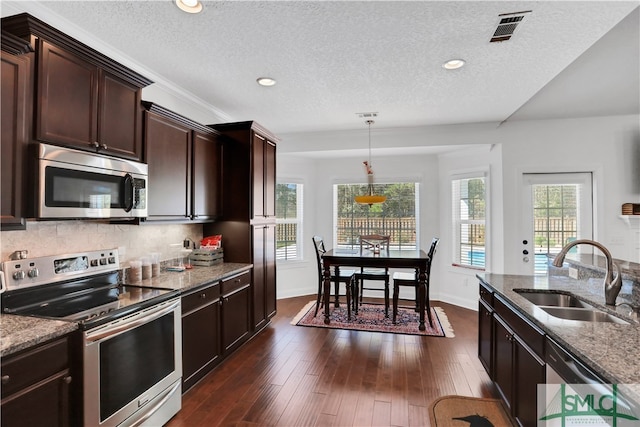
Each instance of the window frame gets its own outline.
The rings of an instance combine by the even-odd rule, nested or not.
[[[277,218],[277,199],[276,202],[276,239],[275,243],[276,247],[276,262],[290,264],[304,261],[304,191],[305,183],[298,179],[284,178],[276,179],[276,189],[278,185],[296,185],[296,218],[288,219]],[[296,254],[294,258],[280,257],[278,255],[278,226],[282,224],[296,224]]]
[[[450,254],[451,258],[451,266],[459,268],[481,271],[488,271],[490,263],[490,247],[489,243],[490,237],[490,177],[489,170],[485,168],[454,172],[450,174],[448,187],[450,194],[450,202],[451,214],[449,220],[450,234],[452,241]],[[484,220],[474,219],[464,220],[460,219],[460,199],[459,194],[455,194],[453,187],[454,182],[469,179],[481,178],[484,179]],[[461,242],[459,228],[462,223],[473,225],[484,225],[484,266],[463,263],[461,259],[460,252]]]

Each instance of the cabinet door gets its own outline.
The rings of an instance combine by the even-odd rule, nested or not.
[[[492,332],[493,328],[492,309],[481,300],[479,301],[478,320],[478,330],[479,334],[478,345],[478,356],[485,369],[489,375],[490,378],[493,378],[492,358]]]
[[[499,316],[494,316],[493,326],[494,324],[494,347],[493,352],[494,358],[493,362],[494,372],[494,381],[499,390],[502,395],[504,401],[512,412],[513,400],[512,401],[513,392],[513,379],[514,375],[513,362],[513,335],[511,331]]]
[[[276,145],[269,141],[265,141],[264,160],[264,215],[268,217],[275,217],[275,198],[276,176]]]
[[[265,149],[266,139],[257,134],[254,133],[252,143],[252,171],[253,181],[252,186],[253,200],[252,213],[251,218],[259,218],[265,216],[265,191],[264,187],[265,183]]]
[[[276,301],[277,297],[276,290],[276,247],[275,243],[276,237],[276,224],[269,224],[265,229],[264,251],[265,279],[265,296],[266,314],[269,319],[276,314]]]
[[[253,230],[253,278],[252,282],[253,292],[253,317],[254,329],[260,329],[267,323],[266,300],[266,279],[267,273],[265,260],[267,248],[266,243],[267,226],[263,225],[252,226]]]
[[[72,413],[71,390],[74,383],[70,374],[71,369],[70,362],[71,361],[69,338],[64,337],[2,359],[2,386],[1,390],[2,398],[0,412],[0,425],[5,426],[70,426]]]
[[[145,146],[149,180],[148,197],[148,220],[163,220],[190,219],[190,208],[191,144],[191,129],[172,120],[154,113],[145,112]]]
[[[29,140],[28,130],[29,80],[29,59],[25,56],[17,56],[2,52],[1,57],[1,130],[1,142],[0,171],[1,175],[0,186],[0,219],[2,230],[17,229],[25,229],[26,225],[25,219],[23,194],[26,189],[23,165],[26,155],[27,144]]]
[[[141,89],[105,71],[100,71],[100,84],[98,134],[98,142],[106,153],[139,161],[142,159],[142,141],[141,122],[142,110],[140,105],[141,97]]]
[[[37,119],[36,134],[37,139],[87,149],[97,142],[98,68],[70,53],[43,40],[38,40],[38,49],[39,58],[38,70]]]
[[[221,193],[220,187],[222,181],[221,176],[221,143],[216,135],[209,135],[198,132],[194,132],[193,139],[193,179],[192,184],[193,206],[192,212],[194,219],[208,219],[217,217],[220,213],[221,207],[220,199]]]
[[[545,363],[517,337],[513,342],[515,378],[517,379],[514,385],[514,414],[521,425],[525,427],[535,427],[537,424],[537,384],[544,384],[546,380]]]
[[[0,412],[0,425],[8,427],[59,426],[70,426],[70,409],[69,402],[71,378],[68,371],[62,371],[36,386],[28,388],[18,395],[14,395],[2,401]]]
[[[250,286],[248,285],[240,289],[222,297],[222,338],[223,350],[225,354],[231,352],[243,342],[249,336],[250,326],[250,313],[251,301]]]
[[[207,305],[183,316],[182,321],[183,365],[183,392],[185,392],[216,365],[221,354],[220,349],[220,301],[217,299]]]

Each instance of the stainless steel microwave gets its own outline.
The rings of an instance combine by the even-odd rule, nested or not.
[[[142,163],[95,153],[85,152],[41,143],[38,147],[38,186],[37,217],[41,219],[74,219],[89,218],[93,219],[106,218],[116,219],[139,218],[147,216],[148,165]]]

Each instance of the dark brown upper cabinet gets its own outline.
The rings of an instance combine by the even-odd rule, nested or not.
[[[222,170],[220,165],[222,153],[222,148],[218,132],[155,104],[142,101],[146,110],[144,114],[144,140],[149,178],[147,221],[163,221],[180,222],[193,221],[204,222],[211,221],[220,215],[221,204],[220,199],[220,187],[222,179]]]
[[[1,73],[1,114],[0,193],[0,222],[2,230],[24,230],[26,226],[25,212],[26,170],[27,151],[29,136],[32,86],[31,71],[33,60],[32,48],[28,43],[2,31]]]
[[[223,202],[225,220],[253,220],[258,221],[275,220],[276,151],[276,145],[277,137],[254,121],[209,125],[225,136],[225,151],[223,163],[225,169],[233,172],[233,179],[225,180]],[[239,193],[248,197],[236,197]]]
[[[29,42],[35,47],[37,66],[35,78],[36,95],[35,100],[35,140],[142,161],[142,124],[141,89],[153,82],[26,13],[1,19],[3,29]]]

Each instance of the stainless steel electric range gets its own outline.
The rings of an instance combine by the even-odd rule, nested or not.
[[[120,264],[117,249],[96,251],[8,261],[1,264],[6,280],[6,290],[2,295],[2,311],[5,313],[76,322],[82,335],[83,409],[83,422],[85,426],[155,426],[165,424],[181,407],[181,380],[182,370],[180,293],[174,290],[125,285],[120,282]]]

